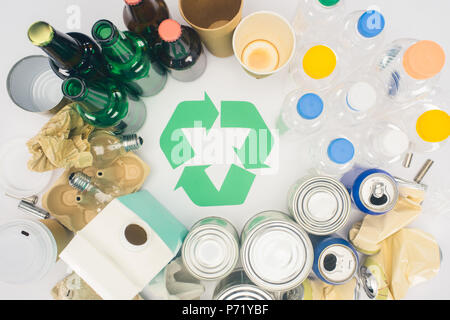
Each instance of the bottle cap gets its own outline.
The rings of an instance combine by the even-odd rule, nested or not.
[[[381,145],[383,149],[383,153],[388,156],[392,157],[400,155],[404,153],[408,150],[409,146],[409,139],[406,133],[402,131],[398,130],[389,129],[382,134],[381,141]]]
[[[421,139],[427,142],[434,143],[442,142],[448,138],[450,134],[450,116],[445,112],[441,110],[431,110],[422,114],[418,119],[416,125],[416,130]]]
[[[359,32],[363,37],[368,38],[372,38],[377,36],[384,30],[385,26],[385,21],[384,16],[379,12],[374,10],[370,10],[362,14],[358,22],[357,28]]]
[[[311,120],[315,119],[321,115],[323,111],[324,105],[323,101],[319,95],[313,93],[309,93],[304,95],[298,100],[297,107],[297,111],[299,115],[303,118],[307,120]]]
[[[35,45],[41,47],[48,45],[53,39],[54,35],[54,29],[47,23],[42,21],[38,21],[31,25],[28,31],[28,37],[31,42]]]
[[[314,79],[322,79],[327,77],[332,74],[336,67],[337,61],[336,54],[329,47],[322,45],[318,45],[309,49],[306,53],[303,58],[303,66],[305,73],[309,76]]]
[[[353,84],[348,91],[346,101],[347,99],[347,104],[352,110],[357,111],[366,111],[370,109],[375,106],[377,99],[377,93],[374,87],[368,83],[364,82],[358,82]]]
[[[176,21],[171,19],[165,19],[160,25],[158,29],[158,32],[162,40],[168,42],[173,42],[179,39],[182,33],[181,25]]]
[[[320,4],[321,4],[326,7],[331,7],[336,5],[341,1],[339,0],[318,0]]]
[[[441,71],[445,64],[446,57],[443,48],[436,42],[427,40],[423,40],[414,44],[407,49],[403,57],[403,65],[406,72],[415,79],[422,80],[431,78],[438,74]]]
[[[344,138],[339,138],[334,140],[329,144],[327,152],[330,160],[338,164],[345,164],[351,161],[355,154],[355,149],[353,143],[348,140]]]
[[[143,1],[141,0],[124,0],[127,5],[137,5],[141,3]]]

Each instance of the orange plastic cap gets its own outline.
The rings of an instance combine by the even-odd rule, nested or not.
[[[182,31],[181,26],[177,21],[170,19],[165,19],[160,25],[158,31],[160,36],[163,41],[169,42],[173,42],[179,39],[181,35]]]
[[[131,5],[136,5],[142,2],[142,0],[124,0],[126,4]]]
[[[403,65],[406,72],[415,79],[422,80],[431,78],[438,74],[444,68],[446,57],[443,48],[436,42],[427,40],[423,40],[416,43],[407,49],[403,58]]]

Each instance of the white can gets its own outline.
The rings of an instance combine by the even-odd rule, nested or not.
[[[183,262],[189,272],[195,277],[201,280],[218,280],[223,278],[230,274],[235,268],[239,258],[239,238],[238,233],[233,225],[225,219],[216,217],[210,217],[201,220],[194,225],[184,241],[182,249],[182,256]]]
[[[304,281],[312,270],[313,258],[314,254],[311,242],[306,232],[287,215],[283,213],[275,211],[268,211],[256,215],[248,221],[243,230],[241,237],[242,248],[241,249],[241,259],[243,267],[247,275],[254,283],[262,288],[272,292],[284,292],[297,287]]]
[[[308,233],[321,236],[332,234],[340,230],[347,223],[351,210],[351,198],[348,191],[342,183],[335,179],[323,176],[308,176],[299,180],[291,189],[288,196],[288,205],[290,213],[293,217]]]

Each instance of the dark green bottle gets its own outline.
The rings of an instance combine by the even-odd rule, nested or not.
[[[111,81],[95,82],[88,83],[80,78],[72,77],[65,80],[62,85],[62,90],[66,98],[75,102],[77,110],[86,122],[98,128],[108,128],[116,134],[132,134],[137,132],[144,124],[146,117],[146,109],[145,105],[142,101],[127,94],[125,89]]]
[[[144,96],[153,96],[160,92],[164,87],[167,81],[167,74],[165,70],[157,61],[151,59],[147,42],[144,38],[132,32],[127,31],[123,32],[119,31],[113,23],[107,20],[100,20],[94,24],[92,31],[92,35],[97,42],[101,45],[103,54],[107,62],[110,73],[130,88],[135,95]]]
[[[73,32],[65,34],[56,30],[46,22],[40,21],[31,25],[28,31],[29,40],[35,45],[41,48],[49,57],[51,66],[54,71],[60,78],[65,79],[69,77],[79,77],[90,80],[94,79],[99,80],[108,77],[108,72],[106,62],[102,56],[100,47],[89,37],[81,33]]]

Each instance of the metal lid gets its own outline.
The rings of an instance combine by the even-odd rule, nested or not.
[[[274,300],[273,296],[269,293],[258,287],[254,285],[242,284],[243,285],[238,285],[227,288],[216,297],[216,300]]]
[[[328,235],[338,231],[347,223],[351,209],[351,198],[345,186],[339,181],[332,178],[319,176],[309,179],[299,186],[294,196],[293,204],[293,215],[296,221],[308,232],[315,235]]]
[[[341,244],[332,244],[324,249],[319,256],[318,263],[319,267],[318,269],[321,275],[330,283],[341,284],[347,282],[356,274],[358,266],[358,259],[356,253],[350,248]]]
[[[313,250],[311,242],[307,234],[296,224],[292,222],[276,220],[269,220],[254,227],[247,236],[243,244],[241,251],[242,264],[247,275],[255,284],[267,290],[274,292],[288,291],[300,285],[307,277],[312,270],[313,258]]]
[[[227,230],[222,226],[211,224],[196,227],[190,232],[183,243],[182,254],[183,261],[187,269],[196,277],[203,280],[214,280],[222,278],[231,273],[237,264],[239,257],[239,245],[237,239]]]
[[[361,203],[365,208],[371,212],[380,214],[391,211],[395,206],[398,200],[399,192],[396,181],[392,176],[385,172],[378,170],[378,172],[366,172],[369,173],[360,183],[354,185],[360,188],[358,192],[353,194],[358,194],[358,199],[355,203]]]
[[[363,265],[359,270],[358,277],[358,281],[361,287],[362,287],[366,294],[369,299],[375,299],[378,295],[378,282],[376,278],[372,273],[367,267]]]

